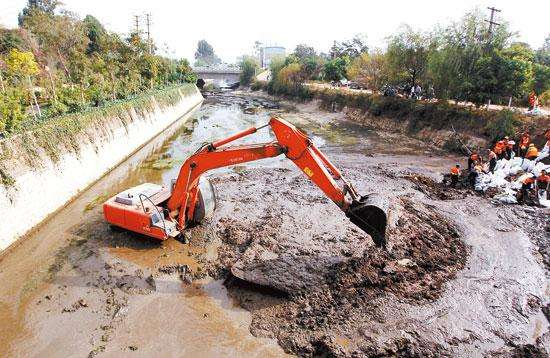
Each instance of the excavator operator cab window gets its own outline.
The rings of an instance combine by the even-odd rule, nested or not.
[[[161,220],[158,214],[158,212],[157,214],[156,212],[151,215],[151,224],[154,225],[160,222]]]

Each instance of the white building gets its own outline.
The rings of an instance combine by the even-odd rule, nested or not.
[[[280,46],[265,46],[260,49],[260,64],[262,68],[268,68],[274,58],[279,57],[283,57],[283,59],[286,55],[286,51],[284,47]]]

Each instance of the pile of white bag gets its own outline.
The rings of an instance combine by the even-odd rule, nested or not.
[[[499,193],[492,198],[504,203],[517,203],[516,192],[522,187],[522,180],[528,176],[538,177],[543,169],[549,172],[550,166],[539,162],[548,156],[550,151],[549,147],[546,145],[535,160],[524,159],[519,157],[515,157],[509,160],[504,159],[498,160],[494,172],[482,173],[478,175],[475,186],[475,190],[484,192],[491,188],[499,188]],[[550,201],[546,199],[545,192],[539,199],[541,206],[550,207]],[[514,181],[505,180],[511,176],[516,176]],[[517,176],[521,171],[524,174]]]

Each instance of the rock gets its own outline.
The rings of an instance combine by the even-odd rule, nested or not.
[[[320,287],[326,283],[326,276],[330,273],[333,266],[350,260],[354,257],[361,257],[368,246],[368,241],[363,238],[362,234],[352,234],[344,240],[337,240],[331,245],[322,250],[318,250],[313,241],[308,240],[287,246],[275,241],[269,243],[269,247],[256,243],[249,246],[239,260],[232,265],[231,272],[237,278],[256,284],[273,288],[288,293],[296,293],[301,291]]]
[[[413,260],[405,258],[397,261],[397,265],[405,267],[413,267],[417,266],[415,262]]]
[[[156,290],[156,284],[153,276],[151,275],[150,275],[145,279],[147,280],[145,280],[147,284],[149,284],[150,287],[154,290]]]

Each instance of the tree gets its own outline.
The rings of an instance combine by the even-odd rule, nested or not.
[[[540,49],[538,49],[535,55],[535,61],[540,64],[547,66],[550,66],[550,33],[546,38],[544,43]]]
[[[34,55],[30,52],[23,52],[16,49],[12,49],[9,53],[5,60],[7,71],[8,76],[12,77],[13,79],[24,80],[35,75],[40,71],[34,57]]]
[[[196,66],[207,66],[216,65],[222,62],[215,54],[213,47],[205,40],[200,40],[198,43],[196,53],[195,51]]]
[[[179,82],[196,83],[197,79],[196,75],[192,70],[187,59],[180,59],[177,63],[176,69],[177,77],[177,81]]]
[[[329,55],[331,59],[338,57],[346,56],[351,59],[358,57],[361,53],[368,52],[368,47],[366,43],[366,36],[358,34],[354,36],[351,40],[347,40],[340,43],[341,42],[334,41],[333,46],[331,47]]]
[[[300,62],[304,62],[307,59],[316,57],[316,52],[314,48],[310,46],[304,44],[300,44],[296,46],[296,47],[293,54],[298,58]]]
[[[241,70],[240,79],[240,84],[245,86],[250,84],[256,74],[256,70],[259,66],[257,61],[254,57],[248,56],[244,56],[242,60],[239,65]]]
[[[55,11],[61,3],[60,1],[56,0],[28,0],[27,6],[23,9],[18,18],[19,25],[22,26],[28,16],[32,16],[33,12],[38,11],[50,15],[54,15]]]
[[[422,34],[405,25],[398,34],[393,36],[390,40],[387,52],[389,69],[395,82],[407,81],[412,87],[422,80],[427,68],[428,58],[428,39]]]
[[[349,78],[355,80],[368,88],[375,89],[381,88],[388,80],[388,72],[386,55],[380,51],[377,51],[370,54],[368,53],[363,53],[358,57],[354,59],[347,72]]]
[[[326,62],[323,69],[325,79],[329,81],[339,81],[346,78],[346,70],[349,63],[350,62],[348,57],[338,57]]]
[[[83,22],[85,30],[84,30],[89,41],[88,46],[86,52],[89,55],[100,52],[101,50],[101,43],[103,39],[107,34],[106,30],[98,20],[94,16],[88,15],[84,18]]]
[[[0,28],[0,54],[8,53],[12,49],[16,49],[21,51],[25,50],[25,43],[23,39],[17,32],[17,31]]]

